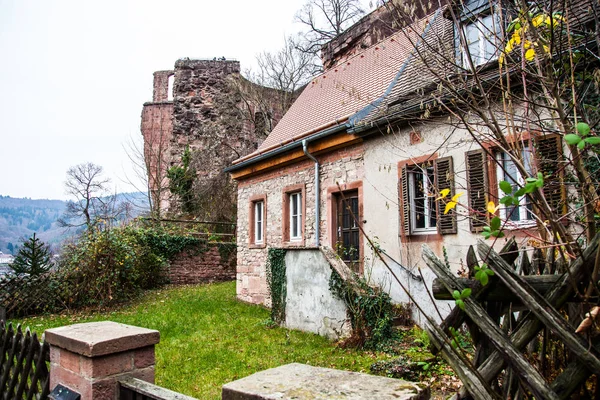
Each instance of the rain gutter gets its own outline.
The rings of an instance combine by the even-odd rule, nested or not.
[[[308,148],[308,139],[304,139],[302,142],[302,146],[304,154],[309,158],[314,161],[315,173],[314,179],[315,201],[315,246],[319,248],[320,242],[320,166],[318,161],[313,155],[309,153]]]

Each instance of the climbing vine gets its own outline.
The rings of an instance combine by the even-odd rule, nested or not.
[[[167,172],[167,176],[169,180],[169,186],[170,192],[178,197],[181,204],[182,211],[185,213],[192,213],[195,209],[193,187],[194,182],[196,179],[196,171],[194,167],[190,165],[192,155],[188,145],[185,150],[182,156],[181,166],[175,165],[169,168]]]
[[[350,341],[356,345],[361,347],[374,349],[380,344],[391,338],[392,334],[393,309],[390,296],[381,289],[370,286],[364,278],[356,276],[354,281],[357,285],[351,285],[344,281],[336,271],[332,269],[329,285],[330,290],[335,296],[344,301],[349,312],[352,326],[352,336]]]
[[[271,297],[271,320],[276,323],[281,323],[285,321],[286,297],[286,272],[285,259],[286,249],[269,248],[266,266],[266,272],[267,282]]]
[[[225,261],[229,261],[232,255],[237,251],[237,247],[236,243],[220,242],[217,245],[221,260]]]

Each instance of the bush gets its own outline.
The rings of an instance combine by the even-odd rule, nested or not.
[[[64,281],[69,283],[64,287],[69,303],[76,306],[105,305],[125,301],[137,295],[141,290],[155,288],[165,283],[168,261],[185,248],[195,246],[201,251],[200,240],[188,235],[172,234],[161,228],[153,228],[128,226],[108,230],[85,233],[79,240],[64,247],[60,262],[59,273],[64,275]]]
[[[331,292],[345,303],[350,316],[352,327],[352,334],[345,344],[374,350],[378,345],[386,342],[392,335],[393,310],[390,296],[379,288],[371,287],[363,277],[356,275],[353,284],[349,284],[341,278],[333,268],[328,287]]]

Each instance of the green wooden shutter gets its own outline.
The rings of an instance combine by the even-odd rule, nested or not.
[[[408,236],[410,233],[410,209],[409,192],[408,173],[408,169],[406,165],[401,167],[401,178],[399,183],[400,205],[400,232],[402,236]]]
[[[453,234],[457,233],[457,223],[456,210],[454,209],[450,210],[446,215],[444,212],[446,203],[455,195],[453,161],[451,156],[435,160],[435,186],[438,194],[442,189],[450,189],[450,192],[446,198],[436,202],[437,206],[438,224],[438,230],[440,234]]]
[[[543,192],[546,199],[551,208],[559,215],[566,213],[566,194],[563,182],[564,177],[563,162],[562,164],[563,156],[560,138],[554,135],[549,135],[535,139],[535,155],[538,171],[542,172],[545,178],[544,181]]]
[[[479,232],[482,228],[488,224],[487,207],[489,188],[486,158],[488,158],[484,150],[474,150],[466,153],[467,183],[468,198],[470,213],[470,227],[472,232]]]

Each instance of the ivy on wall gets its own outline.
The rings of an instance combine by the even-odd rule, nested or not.
[[[222,262],[229,262],[232,256],[236,253],[237,249],[237,247],[236,243],[219,242],[217,245],[218,249]]]
[[[271,297],[271,320],[276,323],[280,324],[285,321],[286,297],[286,272],[285,259],[286,249],[269,248],[266,265],[266,273],[267,283]]]
[[[392,334],[393,310],[391,297],[381,289],[370,286],[364,278],[357,275],[351,284],[342,279],[338,273],[333,268],[328,286],[333,295],[344,301],[350,316],[352,327],[352,336],[347,343],[366,348],[375,349],[380,344],[391,338]]]

